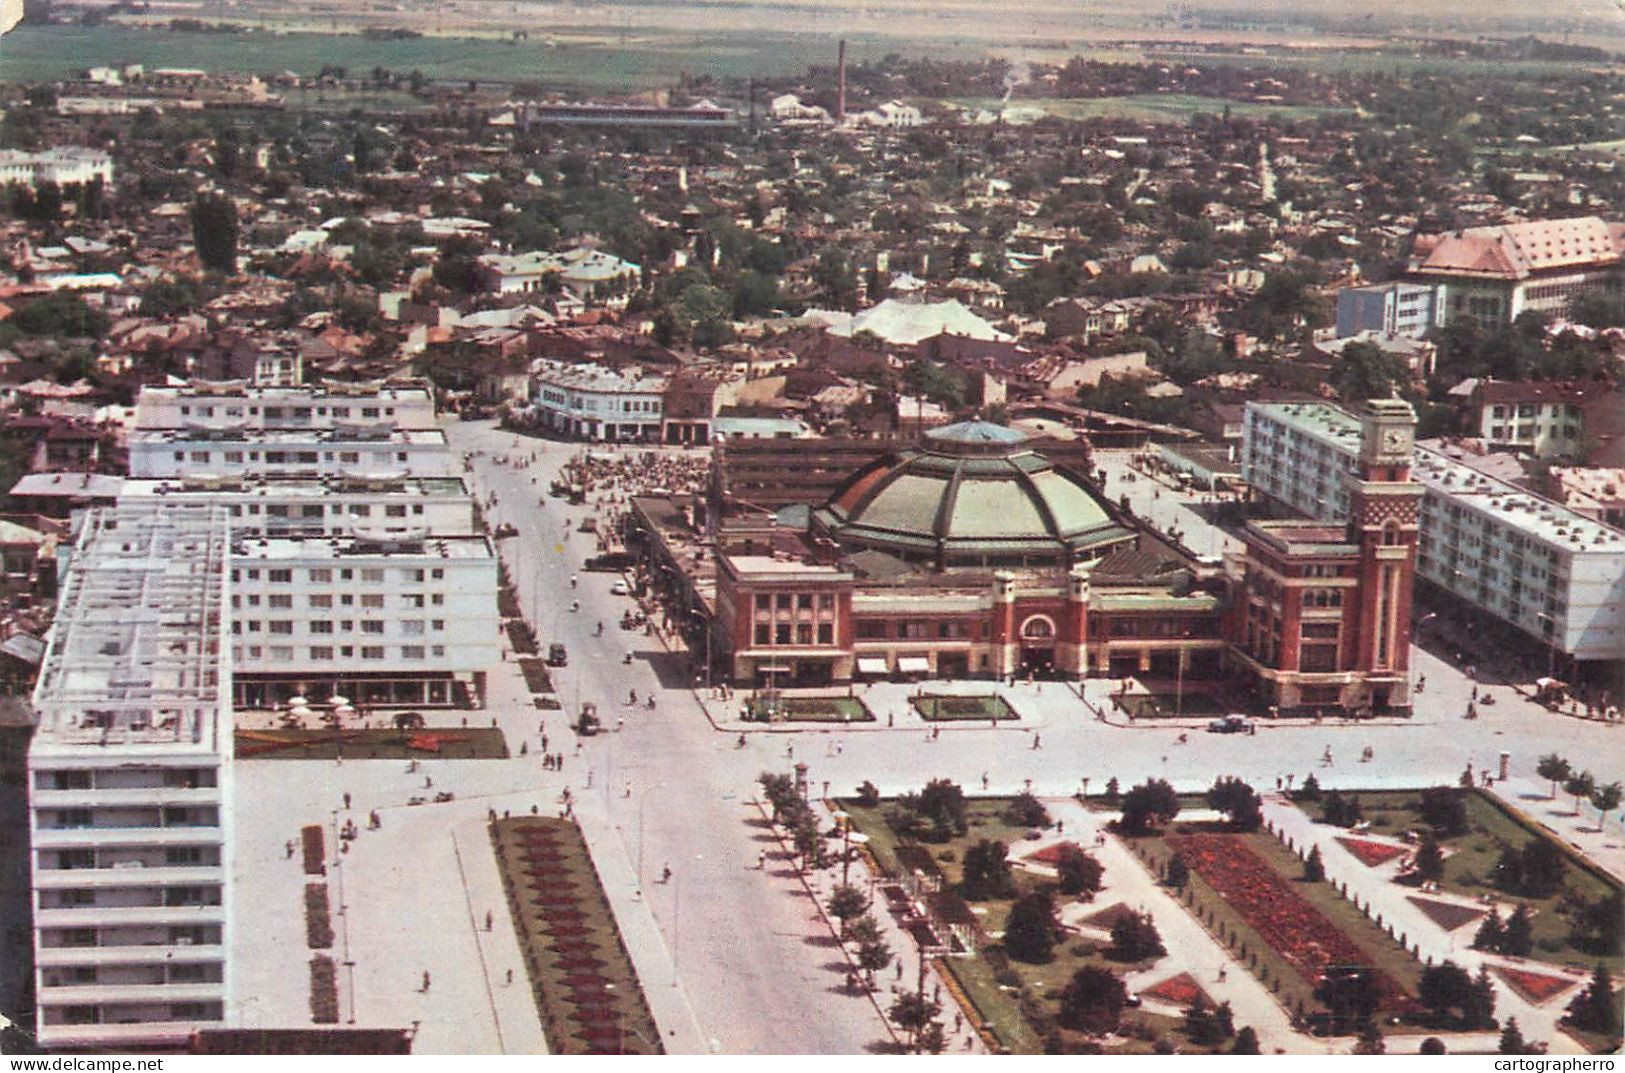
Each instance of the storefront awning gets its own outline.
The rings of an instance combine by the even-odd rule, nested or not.
[[[769,665],[757,665],[756,672],[763,674],[786,674],[791,673],[792,668],[786,665],[767,664]]]
[[[858,657],[857,662],[857,668],[860,673],[875,675],[883,675],[888,673],[888,663],[886,657]]]
[[[921,656],[904,656],[898,658],[897,665],[898,671],[902,673],[929,673],[930,666],[928,658]]]

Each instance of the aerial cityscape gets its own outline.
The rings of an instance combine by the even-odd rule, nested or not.
[[[1386,4],[1373,0],[645,2],[26,0],[0,10],[0,1055],[1615,1055],[1625,1034],[1625,8],[1619,0]]]

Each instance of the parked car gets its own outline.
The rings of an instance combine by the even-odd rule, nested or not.
[[[619,572],[628,569],[634,565],[635,559],[632,553],[624,551],[610,552],[592,556],[586,559],[583,565],[584,569],[590,572]]]
[[[1210,721],[1207,728],[1210,733],[1246,733],[1251,731],[1252,727],[1250,721],[1241,716],[1232,715]]]
[[[629,594],[630,590],[628,584],[623,580],[618,580],[612,584],[610,591],[612,595],[624,596]]]
[[[567,665],[567,649],[564,643],[552,642],[549,647],[547,662],[550,666],[562,667]]]

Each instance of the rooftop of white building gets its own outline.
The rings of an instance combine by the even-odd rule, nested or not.
[[[1495,519],[1531,538],[1576,552],[1625,551],[1625,533],[1574,511],[1557,502],[1521,488],[1472,465],[1461,448],[1434,449],[1418,445],[1414,451],[1413,476],[1424,485]],[[1278,404],[1249,404],[1249,407],[1353,455],[1360,447],[1360,421],[1348,412],[1324,403],[1282,403]]]
[[[362,495],[371,497],[460,498],[469,494],[461,477],[382,477],[270,478],[254,476],[177,479],[124,479],[118,494],[125,500],[155,496],[194,496],[206,494],[231,494],[234,499],[291,500],[320,500],[335,496]]]
[[[575,364],[539,359],[533,366],[533,374],[540,384],[573,390],[603,393],[661,393],[664,389],[667,378],[638,366],[631,366],[618,370],[594,363]]]
[[[441,559],[489,559],[493,557],[491,546],[483,535],[473,534],[416,538],[345,536],[244,538],[234,542],[232,552],[237,556],[258,561],[334,561],[356,558]]]
[[[330,428],[262,429],[238,427],[151,428],[131,430],[128,440],[131,446],[150,443],[217,443],[273,447],[306,445],[312,443],[365,443],[407,446],[444,446],[447,440],[441,429],[401,429],[386,425],[337,425]]]
[[[62,584],[56,617],[32,700],[40,723],[32,745],[35,755],[134,748],[210,752],[223,749],[226,669],[221,666],[224,625],[224,569],[229,543],[228,515],[221,506],[188,505],[157,511],[146,508],[105,508],[88,513]]]

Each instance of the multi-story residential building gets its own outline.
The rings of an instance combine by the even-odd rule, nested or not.
[[[208,382],[196,381],[185,387],[144,387],[138,400],[135,428],[160,430],[183,429],[241,431],[312,430],[339,430],[367,427],[414,430],[437,428],[433,397],[423,387],[381,387],[375,384],[333,384],[322,387],[252,386],[243,381]]]
[[[641,266],[596,249],[579,247],[567,251],[557,252],[534,251],[520,254],[484,254],[479,260],[488,288],[500,295],[527,294],[545,295],[551,289],[563,287],[582,300],[606,300],[614,296],[623,295],[636,288],[642,275]]]
[[[432,536],[464,536],[476,533],[474,504],[461,477],[370,478],[354,476],[303,479],[217,478],[151,480],[125,479],[119,494],[120,504],[220,503],[228,509],[235,534],[283,537],[300,536],[355,536],[371,538],[400,538]]]
[[[422,388],[258,388],[235,382],[182,388],[149,388],[142,391],[129,441],[129,474],[136,478],[274,477],[311,479],[339,475],[371,477],[454,477],[460,472],[434,416],[433,399]]]
[[[474,706],[484,697],[486,672],[500,660],[496,562],[489,541],[482,535],[387,540],[350,538],[239,538],[232,547],[234,695],[241,707],[267,707],[296,695],[340,696],[365,706]]]
[[[233,521],[231,568],[236,585],[234,696],[241,707],[270,707],[298,695],[319,699],[339,694],[360,705],[477,706],[484,701],[486,670],[499,660],[496,553],[477,526],[475,509],[433,413],[430,396],[420,389],[350,390],[246,388],[239,384],[143,393],[132,438],[131,469],[120,503],[217,504]]]
[[[102,151],[76,146],[61,146],[38,152],[14,150],[0,150],[0,187],[14,183],[30,186],[48,182],[61,186],[90,184],[98,180],[109,186],[113,183],[114,165],[110,155]]]
[[[588,441],[655,441],[660,440],[665,398],[666,378],[633,365],[619,371],[595,364],[571,364],[542,358],[533,369],[532,415],[542,427]]]
[[[1496,619],[1550,647],[1553,654],[1577,661],[1618,661],[1625,650],[1625,532],[1476,469],[1458,452],[1416,446],[1412,473],[1423,486],[1416,574],[1436,592]],[[1361,428],[1355,416],[1321,403],[1249,404],[1243,441],[1243,476],[1256,492],[1320,521],[1344,523],[1354,514]]]
[[[1391,336],[1420,337],[1439,323],[1438,288],[1433,285],[1395,281],[1386,283],[1346,288],[1337,291],[1336,336],[1341,339],[1369,332]]]
[[[1469,318],[1488,328],[1511,323],[1526,309],[1564,315],[1572,298],[1595,291],[1618,295],[1625,282],[1625,223],[1607,221],[1595,216],[1479,227],[1443,234],[1417,237],[1407,273],[1410,281],[1438,286],[1437,319],[1441,324]]]
[[[1542,459],[1577,457],[1584,449],[1587,406],[1618,404],[1609,384],[1568,381],[1513,381],[1479,380],[1468,399],[1468,434],[1482,440],[1487,447],[1524,451]]]
[[[38,724],[28,761],[34,919],[36,1034],[51,1049],[127,1050],[182,1045],[195,1030],[224,1023],[232,986],[225,954],[231,922],[231,764],[229,519],[219,507],[101,508],[90,513],[66,569],[57,614],[33,698]]]

